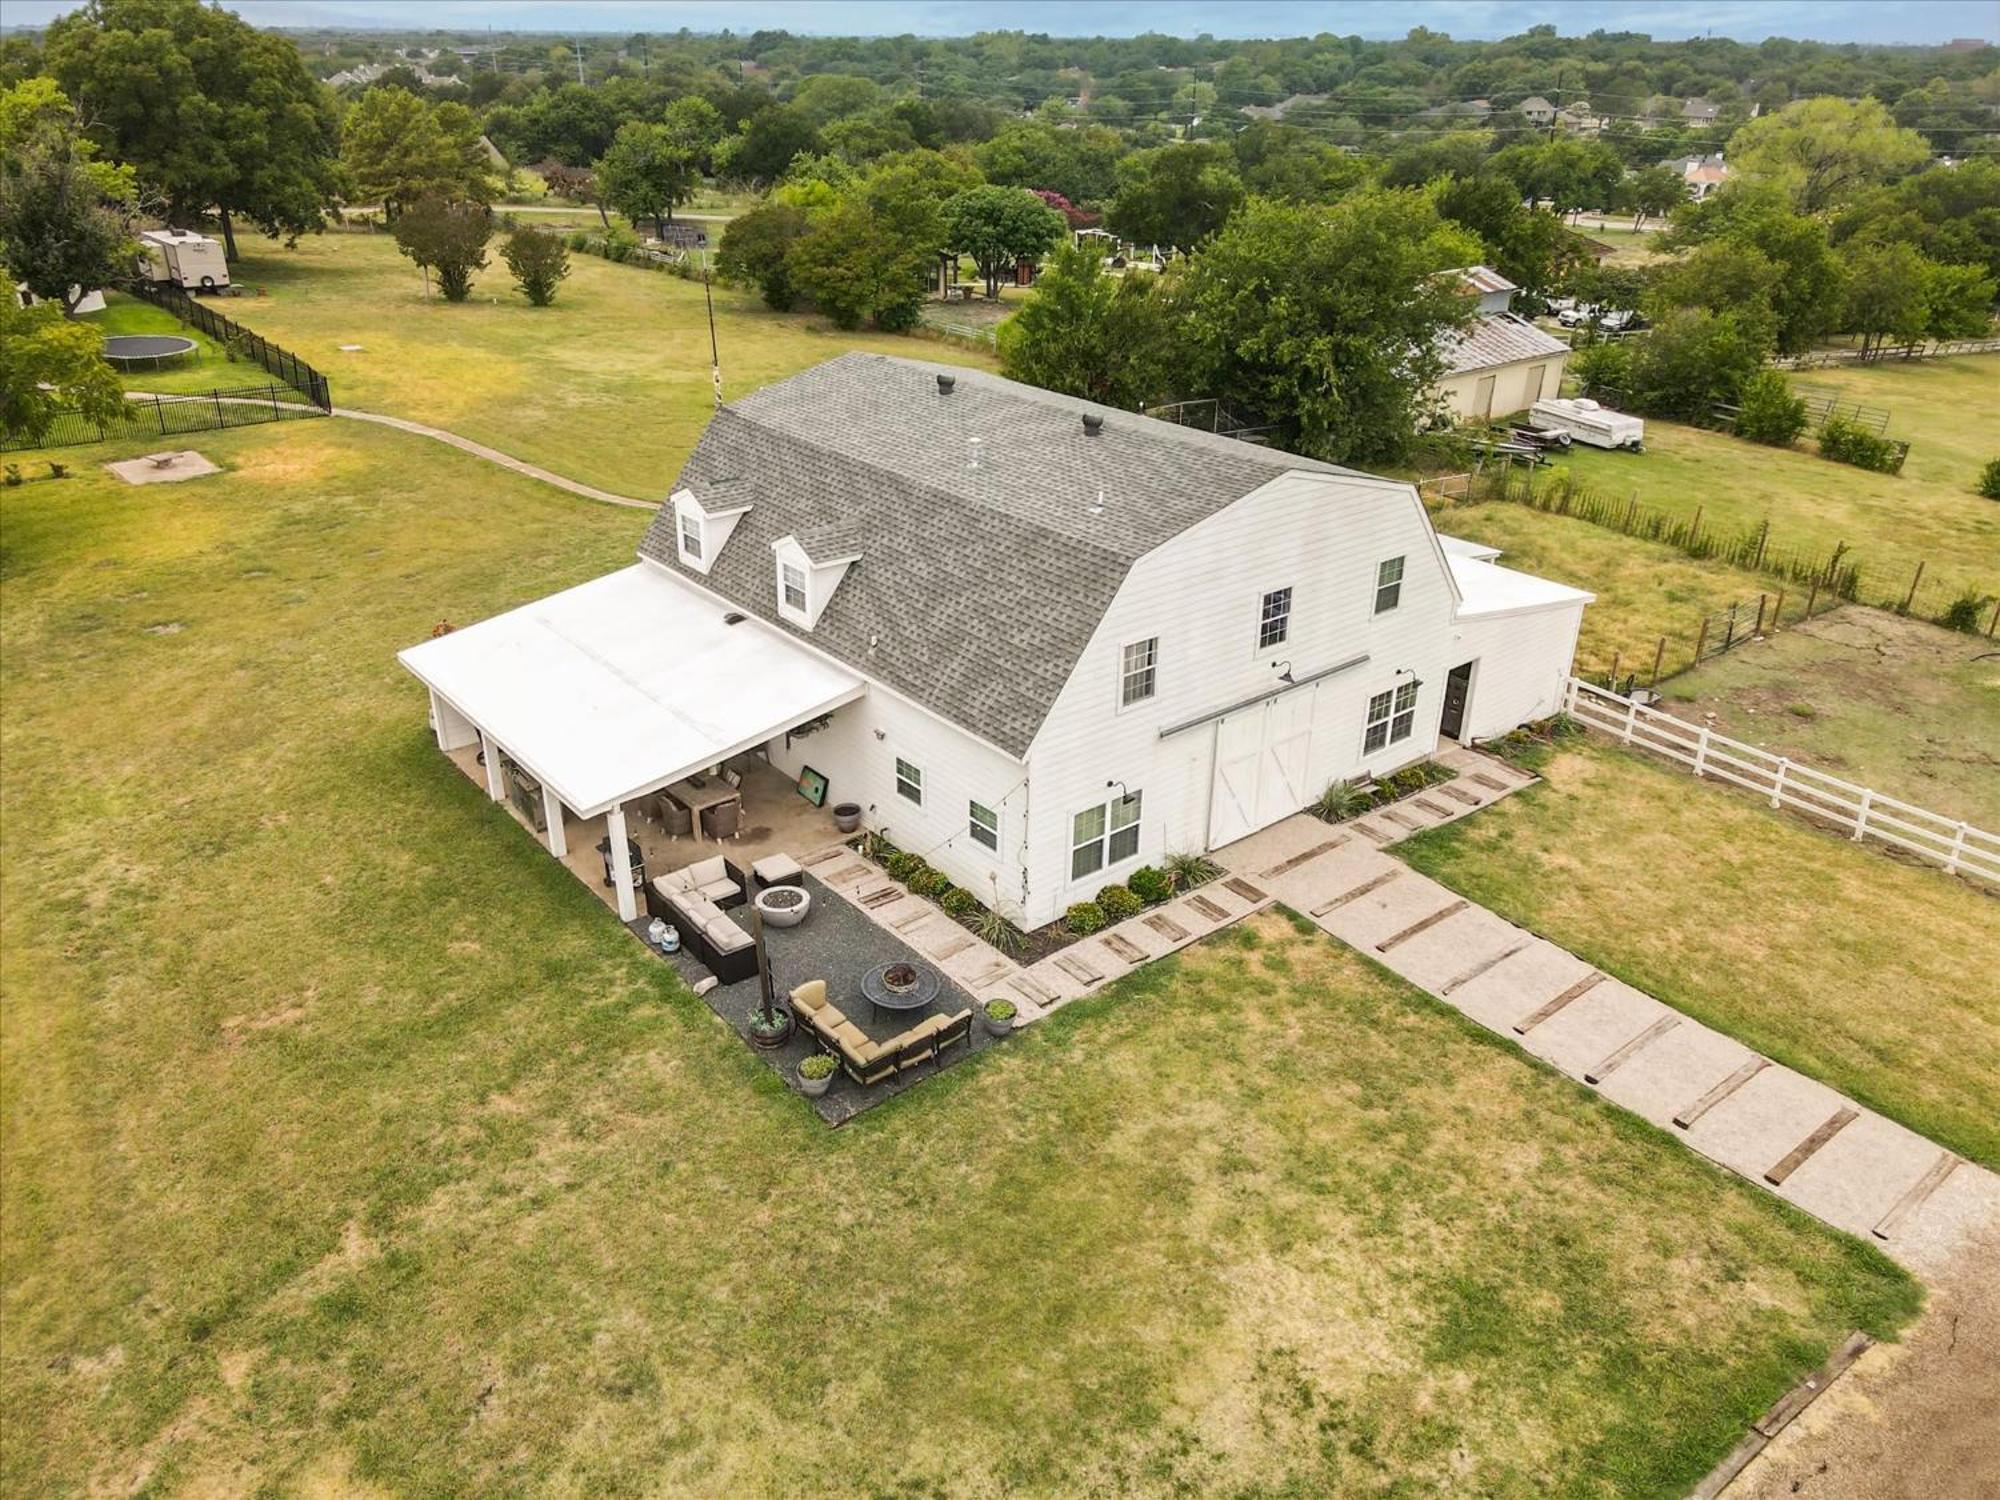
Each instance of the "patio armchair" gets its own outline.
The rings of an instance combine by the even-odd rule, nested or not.
[[[670,840],[692,835],[693,830],[693,818],[688,809],[662,792],[656,799],[658,818]]]
[[[731,801],[717,804],[704,810],[702,816],[704,831],[712,838],[718,840],[740,837],[742,810],[740,801]]]

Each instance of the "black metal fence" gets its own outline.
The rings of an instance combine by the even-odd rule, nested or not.
[[[131,285],[132,294],[167,311],[209,336],[235,357],[255,361],[310,402],[328,412],[332,408],[328,379],[306,362],[176,288],[143,281]]]
[[[103,425],[70,410],[58,414],[48,432],[36,443],[14,435],[0,434],[0,452],[72,446],[121,439],[140,439],[329,415],[328,410],[288,386],[274,384],[178,395],[150,395],[128,401],[125,413]]]

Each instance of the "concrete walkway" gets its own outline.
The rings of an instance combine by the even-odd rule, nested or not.
[[[1665,1129],[1689,1146],[1831,1225],[1869,1239],[1918,1274],[1936,1273],[1971,1236],[2000,1231],[2000,1177],[1665,1005],[1409,868],[1386,848],[1434,814],[1415,803],[1444,808],[1447,799],[1431,792],[1346,824],[1332,826],[1300,814],[1218,852],[1217,858],[1344,942],[1551,1065]],[[1531,779],[1486,758],[1461,751],[1461,769],[1476,765],[1494,781]]]

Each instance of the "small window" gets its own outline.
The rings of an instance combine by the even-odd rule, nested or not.
[[[898,757],[895,762],[896,789],[899,795],[920,806],[923,802],[922,783],[923,774],[921,769]]]
[[[684,512],[679,515],[679,530],[681,549],[686,556],[697,561],[703,557],[703,540],[701,520],[692,515]]]
[[[1382,562],[1379,566],[1374,612],[1378,614],[1395,609],[1400,602],[1400,590],[1405,568],[1405,557],[1399,556]]]
[[[1288,639],[1292,597],[1292,589],[1288,587],[1263,594],[1261,603],[1258,643],[1259,651],[1282,644]]]
[[[1135,857],[1140,845],[1141,792],[1134,792],[1101,805],[1092,807],[1074,815],[1072,838],[1072,879],[1082,879],[1106,867]]]
[[[1418,689],[1417,682],[1411,682],[1372,696],[1369,702],[1364,739],[1364,754],[1370,754],[1388,745],[1410,737],[1413,732]]]
[[[781,563],[782,601],[787,608],[800,613],[806,613],[808,609],[806,586],[806,576],[803,570],[791,563]]]
[[[1081,879],[1101,869],[1105,865],[1104,840],[1106,809],[1102,804],[1078,813],[1073,820],[1072,879]]]
[[[1121,677],[1120,706],[1128,706],[1152,697],[1156,688],[1157,636],[1127,645],[1123,648]]]
[[[997,852],[999,848],[999,826],[997,813],[974,800],[968,804],[968,831],[972,840],[991,851]]]
[[[1128,796],[1114,800],[1110,805],[1109,863],[1115,864],[1135,856],[1139,848],[1141,792],[1133,792]]]

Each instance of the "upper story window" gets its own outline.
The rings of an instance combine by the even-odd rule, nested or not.
[[[1156,670],[1158,650],[1158,637],[1153,637],[1124,646],[1122,654],[1120,694],[1120,706],[1125,707],[1153,697],[1156,689]]]
[[[1413,681],[1372,696],[1369,702],[1364,741],[1364,754],[1369,754],[1409,737],[1413,731],[1418,684]]]
[[[973,840],[990,851],[997,852],[999,848],[999,819],[995,811],[975,801],[970,801],[968,805],[968,833]]]
[[[807,576],[804,570],[789,562],[780,564],[781,596],[783,604],[789,609],[803,614],[808,612]]]
[[[1379,566],[1374,608],[1374,613],[1379,614],[1395,609],[1400,601],[1400,592],[1405,570],[1405,557],[1399,556],[1383,561]]]
[[[1287,587],[1266,593],[1262,596],[1258,636],[1259,651],[1282,644],[1288,639],[1293,589]]]
[[[702,521],[699,517],[683,510],[678,516],[680,550],[685,560],[698,563],[704,558],[703,544],[704,540]]]
[[[923,771],[899,757],[895,762],[896,789],[899,795],[920,806],[923,801]]]

